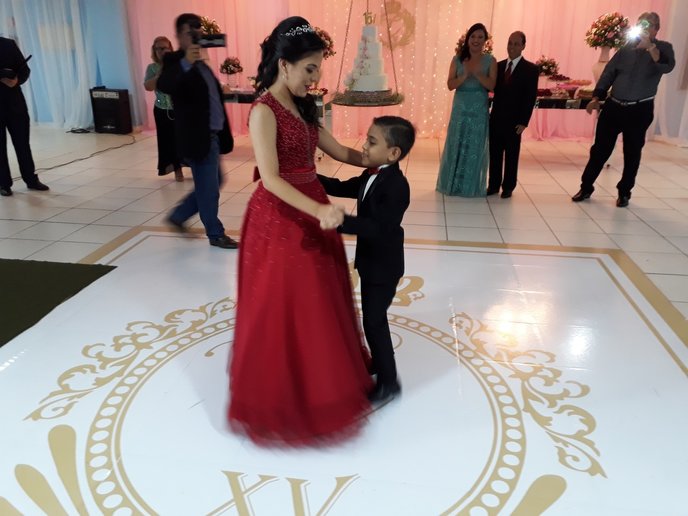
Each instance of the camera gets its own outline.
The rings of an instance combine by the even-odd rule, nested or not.
[[[640,39],[641,35],[647,32],[650,26],[650,22],[644,19],[640,19],[635,26],[631,27],[628,31],[628,36],[627,36],[629,40],[636,40]]]
[[[193,31],[191,35],[193,44],[199,45],[202,48],[215,48],[226,47],[226,34],[204,34],[200,31]]]

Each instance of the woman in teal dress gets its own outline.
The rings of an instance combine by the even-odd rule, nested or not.
[[[449,90],[456,90],[437,182],[437,191],[450,196],[477,197],[486,196],[486,182],[489,156],[488,139],[489,116],[488,105],[488,92],[494,88],[497,75],[497,62],[491,55],[482,53],[489,35],[483,24],[478,23],[472,26],[468,31],[458,54],[452,59],[447,84]]]

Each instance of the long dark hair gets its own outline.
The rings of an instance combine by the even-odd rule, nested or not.
[[[301,17],[295,16],[286,19],[279,23],[268,37],[261,43],[261,61],[258,67],[255,88],[259,92],[267,89],[275,83],[279,72],[278,67],[279,59],[283,59],[292,64],[296,63],[306,56],[315,52],[322,51],[326,48],[325,42],[315,33],[307,20]],[[318,113],[314,98],[307,94],[305,98],[292,97],[303,119],[309,124],[318,124]]]
[[[465,61],[470,58],[469,41],[471,35],[478,30],[482,30],[485,36],[485,43],[489,37],[488,31],[485,26],[481,23],[476,23],[470,27],[466,34],[464,42],[459,55],[459,61],[463,63]]]

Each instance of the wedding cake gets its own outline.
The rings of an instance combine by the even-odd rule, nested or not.
[[[366,13],[365,22],[363,28],[360,42],[358,44],[358,51],[354,61],[353,70],[345,77],[345,84],[349,91],[360,92],[379,92],[388,90],[388,82],[386,74],[384,72],[384,62],[382,56],[382,45],[378,38],[378,30],[376,25],[374,25],[374,18],[370,13]]]

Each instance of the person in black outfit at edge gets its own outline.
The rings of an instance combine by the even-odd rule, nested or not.
[[[623,134],[623,146],[624,166],[621,179],[617,185],[618,194],[616,207],[628,207],[641,159],[641,153],[647,131],[653,119],[654,100],[659,82],[663,74],[671,73],[675,65],[674,51],[670,43],[656,39],[660,26],[659,16],[653,12],[647,12],[640,15],[638,25],[641,29],[640,36],[630,41],[616,53],[605,67],[593,93],[593,98],[586,107],[588,113],[600,109],[600,101],[606,99],[597,123],[594,143],[590,150],[590,157],[582,175],[580,190],[572,198],[573,203],[589,199],[594,191],[594,183],[614,148],[619,133]],[[611,93],[607,97],[607,91],[611,86]]]
[[[13,196],[12,188],[13,182],[10,171],[7,150],[7,133],[10,134],[16,154],[22,179],[30,190],[46,191],[50,188],[41,182],[35,172],[35,167],[30,146],[30,121],[26,102],[21,87],[29,78],[30,70],[25,59],[15,41],[11,39],[0,37],[0,196]]]

